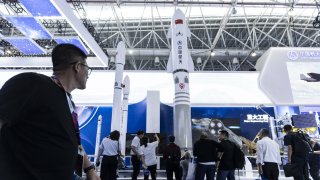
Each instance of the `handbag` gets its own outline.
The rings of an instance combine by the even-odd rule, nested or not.
[[[294,163],[293,164],[289,164],[283,165],[283,169],[286,177],[298,176],[302,174],[302,170],[300,166],[298,165],[300,164]]]
[[[117,169],[124,169],[125,167],[125,165],[124,158],[122,158],[120,149],[119,140],[118,143],[118,148],[117,163]]]

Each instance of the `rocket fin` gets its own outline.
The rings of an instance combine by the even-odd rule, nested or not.
[[[172,31],[171,27],[170,27],[167,32],[167,36],[166,34],[167,38],[172,38]]]
[[[194,64],[191,56],[189,52],[188,62],[189,72],[194,72]]]
[[[173,66],[171,52],[170,53],[167,65],[167,72],[173,72]]]

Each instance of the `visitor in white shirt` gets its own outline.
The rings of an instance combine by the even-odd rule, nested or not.
[[[132,141],[131,146],[131,152],[130,150],[131,157],[131,161],[133,168],[132,179],[130,180],[137,180],[138,175],[139,175],[141,163],[140,159],[141,159],[140,141],[140,140],[144,135],[144,131],[140,130],[137,133],[137,134]]]
[[[268,137],[269,135],[269,130],[264,128],[260,130],[259,135],[259,139],[260,139],[257,143],[257,157],[256,162],[258,166],[259,173],[262,177],[263,176],[269,180],[278,180],[279,174],[279,169],[278,164],[281,164],[281,160],[279,146],[276,142]]]
[[[141,139],[141,144],[142,160],[144,168],[147,168],[150,172],[152,180],[156,180],[156,170],[157,164],[156,153],[155,151],[159,143],[159,138],[156,133],[155,135],[156,141],[149,143],[149,138],[145,136]],[[149,175],[147,174],[144,175],[144,180],[148,180]]]

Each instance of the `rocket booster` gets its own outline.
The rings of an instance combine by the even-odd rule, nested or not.
[[[125,152],[126,138],[127,128],[128,110],[128,105],[130,89],[130,80],[129,76],[125,76],[124,80],[123,81],[123,86],[124,84],[123,91],[122,108],[122,117],[121,124],[120,135],[121,151],[124,156]]]
[[[117,46],[116,65],[115,75],[114,94],[113,99],[112,114],[111,127],[111,131],[117,130],[120,131],[121,114],[121,106],[122,88],[123,70],[125,62],[125,52],[126,50],[124,42],[120,41]]]
[[[168,37],[171,38],[171,51],[168,62],[167,67],[167,71],[172,73],[174,82],[175,89],[174,104],[174,134],[176,138],[176,143],[182,148],[192,149],[192,140],[191,117],[190,101],[189,86],[189,72],[192,72],[194,69],[194,65],[188,49],[187,38],[191,36],[191,32],[187,26],[185,16],[181,10],[177,9],[174,14],[171,21],[171,26],[167,34]]]

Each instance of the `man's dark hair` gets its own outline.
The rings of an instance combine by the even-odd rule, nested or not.
[[[139,130],[137,133],[137,135],[143,135],[144,133],[144,131],[143,130]]]
[[[171,135],[170,135],[168,139],[169,139],[169,142],[173,143],[175,140],[175,136]]]
[[[229,133],[225,130],[221,130],[219,131],[220,133],[221,134],[228,138],[229,137]]]
[[[292,126],[288,124],[283,127],[283,128],[285,132],[292,131]]]
[[[59,44],[53,49],[52,54],[53,71],[57,71],[65,69],[69,67],[70,65],[79,61],[79,58],[84,60],[85,59],[87,58],[87,55],[78,47],[72,44]]]
[[[118,141],[120,137],[120,132],[116,130],[114,132],[113,130],[110,134],[110,139],[113,140]]]
[[[264,137],[267,136],[269,136],[269,130],[265,128],[262,128],[260,131],[260,135]]]
[[[204,132],[202,132],[201,136],[200,134],[200,139],[207,139],[208,138],[208,134]]]

